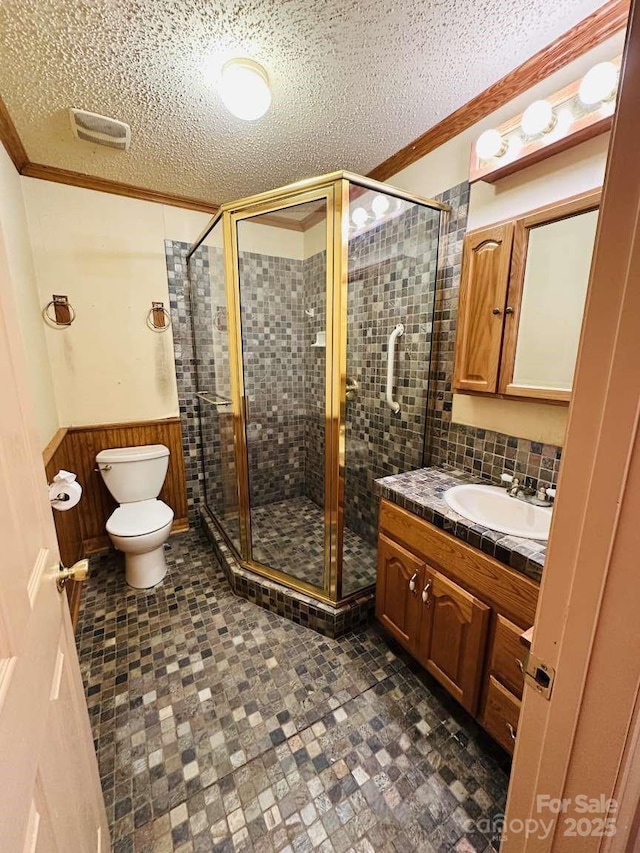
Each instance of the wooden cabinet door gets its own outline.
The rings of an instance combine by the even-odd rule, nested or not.
[[[383,626],[408,650],[414,652],[417,647],[422,603],[420,595],[422,588],[421,583],[424,576],[424,563],[412,554],[394,542],[381,535],[378,542],[378,565],[376,595],[376,616]]]
[[[476,711],[484,662],[490,608],[472,595],[428,566],[424,572],[432,584],[425,594],[419,597],[423,611],[418,652],[418,658],[428,671],[472,714]]]
[[[454,390],[495,393],[498,387],[498,378],[513,235],[513,222],[469,233],[464,240],[462,269],[456,340],[454,378]]]

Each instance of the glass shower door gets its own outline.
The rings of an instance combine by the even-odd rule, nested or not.
[[[345,447],[344,486],[342,497],[342,593],[345,597],[376,583],[377,503],[374,487],[375,479],[412,470],[422,466],[426,424],[428,385],[436,279],[440,211],[387,194],[351,185],[349,201],[348,282],[346,313],[346,370],[344,420]]]
[[[237,257],[246,425],[245,429],[251,557],[255,563],[296,580],[300,588],[326,589],[328,559],[325,484],[326,340],[327,318],[327,196],[313,199],[257,214],[237,219]]]
[[[221,219],[189,260],[193,330],[202,444],[202,460],[205,503],[239,553],[241,548],[239,508],[234,449],[234,423],[230,371],[230,350],[228,308],[225,281],[225,258],[223,244]]]

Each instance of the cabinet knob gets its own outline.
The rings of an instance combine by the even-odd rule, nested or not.
[[[428,605],[426,606],[430,606],[429,591],[431,587],[431,581],[428,581],[424,588],[422,592],[422,601]]]
[[[414,571],[414,573],[410,580],[409,581],[409,588],[411,592],[415,592],[416,588],[416,582],[418,573]]]
[[[513,307],[508,306],[505,310],[505,313],[509,315],[514,313],[514,311]]]
[[[495,315],[499,315],[501,314],[501,310],[498,308],[494,308],[492,312],[494,316]]]

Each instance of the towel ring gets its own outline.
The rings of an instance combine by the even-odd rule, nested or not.
[[[73,323],[76,318],[76,312],[70,303],[53,299],[42,309],[42,316],[45,322],[50,328],[60,329],[69,327]],[[56,318],[49,313],[51,307],[56,305],[67,309],[69,313],[69,320],[66,322],[59,322]]]
[[[157,333],[162,333],[167,331],[171,327],[172,323],[171,315],[167,309],[163,307],[152,307],[148,312],[146,316],[146,324],[148,328]],[[154,321],[154,315],[161,310],[167,322],[161,326],[156,325]]]

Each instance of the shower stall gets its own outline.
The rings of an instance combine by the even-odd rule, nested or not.
[[[438,249],[444,205],[346,172],[337,172],[223,205],[187,256],[202,441],[201,467],[206,508],[242,567],[328,604],[341,605],[373,586],[376,574],[377,501],[372,488],[376,478],[421,467],[423,459]]]

